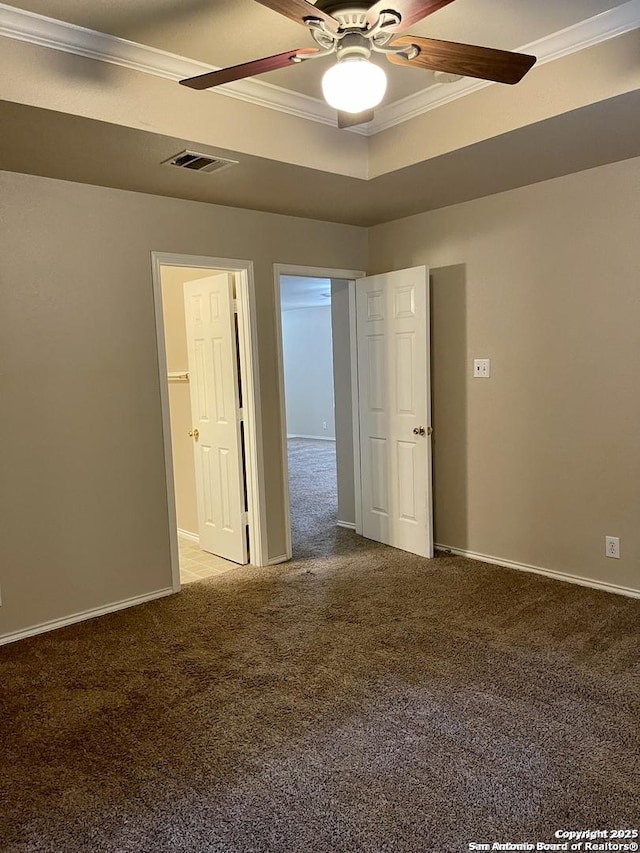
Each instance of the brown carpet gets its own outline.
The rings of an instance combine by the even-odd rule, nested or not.
[[[11,852],[252,853],[334,853],[459,853],[472,841],[552,840],[555,829],[611,828],[640,825],[638,709],[640,705],[638,654],[640,602],[451,557],[428,561],[369,543],[342,529],[324,547],[297,545],[307,555],[271,570],[240,570],[186,587],[180,595],[0,649],[0,849]],[[326,513],[327,501],[307,494],[310,512]],[[307,455],[305,483],[312,488],[312,455]]]

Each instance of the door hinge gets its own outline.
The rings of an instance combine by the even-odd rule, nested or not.
[[[249,515],[246,511],[242,513],[242,523],[245,527],[249,525]]]
[[[232,304],[233,309],[234,313],[238,313],[239,311],[238,299],[234,298]]]
[[[237,418],[239,422],[244,421],[244,409],[240,407],[237,411]]]

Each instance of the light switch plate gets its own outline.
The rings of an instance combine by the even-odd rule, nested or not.
[[[481,359],[474,359],[474,370],[473,372],[474,378],[490,378],[491,374],[491,368],[490,359],[486,358]]]

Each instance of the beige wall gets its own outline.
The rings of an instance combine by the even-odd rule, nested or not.
[[[435,510],[436,541],[454,547],[640,590],[640,264],[640,160],[630,160],[373,228],[370,232],[370,270],[376,272],[426,263],[432,267],[432,326]],[[491,357],[493,374],[490,380],[471,379],[473,357]],[[621,560],[604,558],[604,535],[621,536]]]
[[[0,540],[2,544],[0,636],[170,587],[168,525],[150,252],[158,251],[254,260],[255,270],[265,469],[268,491],[268,554],[274,558],[285,552],[280,418],[279,413],[273,277],[273,263],[342,268],[365,268],[368,236],[364,229],[144,195],[9,173],[0,173],[0,390],[3,448],[0,476]]]
[[[198,519],[193,440],[188,434],[192,427],[190,392],[189,382],[169,382],[168,386],[177,526],[181,530],[198,535]],[[161,273],[162,303],[168,372],[188,372],[188,359],[184,294],[184,283],[214,274],[216,270],[173,267],[162,266]]]
[[[333,123],[323,124],[214,92],[200,92],[176,85],[175,81],[71,54],[52,52],[50,48],[11,39],[3,39],[0,55],[0,100],[25,104],[159,133],[169,137],[207,146],[215,145],[215,150],[221,153],[243,153],[325,171],[364,179],[367,174],[368,139],[362,135],[340,131]],[[105,85],[104,73],[108,73],[109,85]]]
[[[640,65],[638,61],[637,30],[629,32],[551,62],[537,65],[515,89],[510,86],[488,86],[462,98],[456,99],[416,116],[410,123],[403,122],[369,138],[369,178],[374,177],[487,140],[559,115],[636,90],[640,85]],[[521,163],[521,169],[526,170],[528,163]]]
[[[442,544],[640,589],[640,397],[638,390],[640,331],[639,159],[616,164],[370,229],[370,250],[364,229],[218,207],[0,172],[0,389],[3,447],[0,472],[0,540],[2,544],[0,636],[170,587],[168,527],[150,256],[151,250],[254,260],[268,509],[268,553],[275,558],[284,552],[282,468],[272,263],[365,269],[368,250],[372,272],[424,263],[432,266],[436,537]],[[470,379],[473,357],[491,357],[493,376],[487,381]],[[604,559],[604,534],[621,536],[622,560]]]

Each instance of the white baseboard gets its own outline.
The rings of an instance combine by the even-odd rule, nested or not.
[[[292,558],[289,555],[285,554],[274,558],[270,558],[267,563],[268,566],[280,564],[288,561]]]
[[[199,535],[179,528],[177,530],[178,535],[183,538],[196,543],[198,545],[200,540]]]
[[[0,645],[8,644],[14,642],[94,618],[102,616],[174,594],[174,590],[170,587],[147,594],[134,597],[102,607],[96,608],[59,619],[33,626],[23,630],[0,636]]]
[[[354,523],[338,520],[337,522],[337,526],[343,528],[352,530],[356,530],[356,524]]]
[[[307,439],[336,442],[335,437],[319,436],[315,435],[293,434],[288,434],[286,439]]]
[[[557,571],[546,569],[540,567],[499,558],[474,552],[459,549],[443,544],[436,544],[435,549],[443,551],[447,551],[454,555],[499,566],[537,574],[570,583],[634,598],[640,598],[640,590],[633,589]]]

